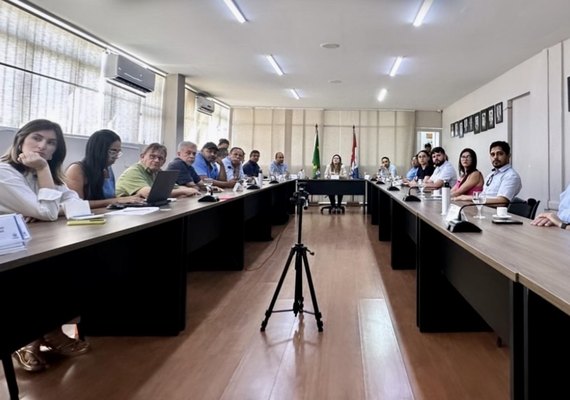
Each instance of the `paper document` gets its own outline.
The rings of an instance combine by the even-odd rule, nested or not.
[[[128,207],[126,208],[105,213],[106,216],[117,215],[126,215],[130,216],[135,215],[145,215],[159,210],[159,207],[136,207],[130,208]]]

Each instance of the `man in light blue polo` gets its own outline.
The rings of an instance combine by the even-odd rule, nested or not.
[[[288,167],[286,163],[284,161],[284,154],[281,152],[277,152],[275,155],[275,159],[270,165],[269,169],[270,175],[277,177],[277,176],[282,175],[287,175],[288,173]]]
[[[239,147],[234,147],[229,151],[229,155],[222,160],[223,164],[225,168],[228,180],[232,180],[235,182],[245,178],[245,175],[242,167],[242,163],[244,159],[245,152]]]
[[[211,142],[206,142],[208,143],[204,144],[200,152],[196,156],[193,166],[196,172],[200,177],[202,179],[207,178],[211,178],[215,180],[219,178],[219,169],[215,161],[218,149],[215,143]]]

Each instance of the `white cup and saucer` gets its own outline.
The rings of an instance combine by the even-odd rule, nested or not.
[[[508,214],[508,208],[506,207],[497,207],[496,210],[496,214],[493,215],[493,218],[498,219],[505,220],[503,219],[508,219],[512,218],[512,216]]]

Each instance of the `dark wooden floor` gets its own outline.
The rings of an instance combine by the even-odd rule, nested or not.
[[[319,334],[313,315],[307,314],[296,318],[292,312],[274,313],[269,320],[266,332],[261,334],[259,327],[291,248],[298,238],[293,218],[288,226],[274,228],[274,242],[246,244],[247,270],[238,272],[193,272],[188,274],[188,304],[187,329],[177,337],[91,337],[92,352],[74,359],[55,359],[47,371],[35,375],[17,369],[22,399],[36,400],[89,399],[97,400],[152,399],[285,399],[289,400],[348,399],[427,399],[431,400],[508,399],[508,349],[497,347],[494,333],[421,334],[415,326],[415,271],[392,271],[389,265],[389,243],[377,242],[377,231],[358,208],[349,208],[345,215],[320,215],[317,208],[311,208],[304,214],[302,242],[316,254],[309,259],[319,305],[323,314],[324,332]],[[290,309],[294,296],[294,265],[292,265],[275,309]],[[3,376],[0,371],[0,400],[8,399]],[[305,310],[313,310],[309,292],[305,287]]]

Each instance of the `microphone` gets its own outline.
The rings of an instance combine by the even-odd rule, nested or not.
[[[216,196],[210,195],[212,194],[208,194],[203,196],[197,201],[200,202],[215,202],[219,201],[219,198]]]
[[[410,193],[412,189],[418,189],[417,187],[413,186],[411,186],[408,191],[408,193],[405,197],[404,195],[403,201],[408,202],[420,202],[421,200],[420,198],[414,195],[411,195]]]
[[[462,212],[464,208],[468,207],[477,206],[477,204],[467,204],[462,206],[459,210],[457,219],[450,221],[447,228],[450,232],[458,233],[463,232],[481,232],[482,230],[476,225],[466,220],[462,220]]]

